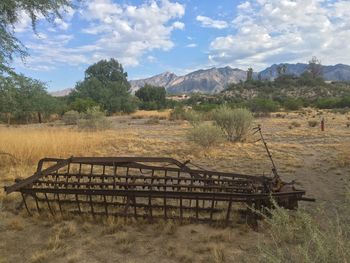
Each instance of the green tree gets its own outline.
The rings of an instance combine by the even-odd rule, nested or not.
[[[16,89],[12,78],[8,77],[4,77],[0,75],[0,113],[5,115],[6,116],[7,124],[10,125],[11,123],[11,119],[14,115],[17,109],[17,107],[18,103],[16,99],[18,90]]]
[[[141,102],[140,108],[142,109],[149,110],[157,110],[162,109],[166,107],[166,91],[164,87],[158,87],[147,84],[145,86],[136,91],[135,96],[139,98]]]
[[[321,61],[317,59],[318,58],[314,56],[309,62],[308,68],[308,72],[310,72],[312,78],[315,79],[322,78],[322,72],[323,74],[322,68]]]
[[[249,82],[253,80],[253,70],[251,67],[249,69],[248,67],[247,74],[246,82]]]
[[[0,73],[3,72],[13,73],[13,72],[9,65],[12,60],[14,55],[17,55],[23,58],[27,55],[26,49],[22,43],[14,36],[14,29],[16,24],[20,18],[20,13],[24,11],[29,16],[31,20],[33,30],[35,31],[37,21],[39,17],[45,17],[50,23],[56,19],[61,17],[60,11],[72,5],[70,0],[1,0],[0,2]]]
[[[123,69],[122,65],[116,60],[112,58],[109,60],[102,60],[90,66],[85,72],[85,77],[83,81],[77,83],[74,91],[69,95],[71,103],[78,98],[83,99],[88,99],[92,100],[99,105],[110,114],[114,112],[131,112],[135,110],[137,105],[135,101],[131,98],[130,89],[130,85],[127,79],[127,74]]]

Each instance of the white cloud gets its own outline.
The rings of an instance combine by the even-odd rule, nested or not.
[[[350,20],[348,15],[350,11],[350,1],[336,1],[332,3],[320,0],[249,0],[238,6],[238,14],[232,22],[236,33],[225,36],[218,37],[211,42],[209,59],[217,64],[229,64],[237,66],[246,66],[253,65],[262,68],[272,63],[285,62],[305,62],[315,55],[321,59],[323,63],[332,64],[341,62],[350,63],[350,47],[345,39],[350,39]]]
[[[175,45],[171,39],[171,35],[174,30],[184,29],[185,24],[178,20],[185,14],[185,7],[178,3],[167,0],[158,1],[152,0],[138,6],[130,5],[120,5],[110,0],[93,0],[85,2],[79,11],[80,19],[84,20],[88,23],[81,31],[82,33],[94,35],[97,40],[88,45],[82,46],[73,46],[72,38],[63,41],[58,39],[62,34],[69,26],[69,19],[73,17],[74,13],[67,13],[67,20],[56,20],[57,30],[50,28],[47,30],[51,32],[55,31],[57,35],[50,34],[50,38],[28,44],[32,55],[28,60],[28,65],[32,63],[46,63],[53,65],[60,63],[70,64],[68,65],[90,64],[101,59],[116,58],[125,66],[135,66],[139,64],[139,60],[148,52],[157,49],[166,51],[171,49]]]
[[[228,27],[228,23],[226,21],[218,20],[214,20],[208,17],[199,15],[199,16],[196,17],[196,20],[200,22],[202,27],[210,28],[223,29]]]
[[[188,48],[193,48],[197,47],[197,44],[195,43],[191,43],[185,46]]]

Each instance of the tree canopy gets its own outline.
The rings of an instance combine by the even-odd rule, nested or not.
[[[112,58],[109,60],[102,60],[88,67],[85,73],[85,77],[83,81],[77,83],[75,90],[71,93],[70,98],[71,103],[78,99],[90,99],[100,106],[110,114],[114,112],[130,112],[134,111],[137,105],[135,100],[130,93],[130,85],[127,79],[127,74],[123,69],[122,65],[116,60]]]
[[[148,110],[157,110],[162,109],[166,107],[166,91],[164,87],[159,87],[146,84],[145,86],[136,91],[135,96],[139,98],[141,102],[140,107],[141,109]]]
[[[0,3],[0,73],[2,72],[13,73],[9,66],[15,54],[23,58],[27,55],[26,47],[15,37],[14,32],[15,25],[19,21],[21,12],[24,12],[30,17],[33,30],[35,31],[37,19],[42,16],[51,22],[56,18],[61,18],[60,11],[69,6],[71,6],[71,0],[35,0],[37,1],[29,0],[1,0]]]

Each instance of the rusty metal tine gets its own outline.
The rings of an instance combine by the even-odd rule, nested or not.
[[[63,213],[60,200],[59,193],[57,193],[57,199],[59,207],[60,212],[63,217]]]
[[[92,197],[91,193],[89,196],[89,197],[91,212],[94,218],[95,218],[95,214],[93,206]]]
[[[226,219],[226,226],[228,225],[230,218],[232,203],[232,197],[230,197],[230,198],[227,210]]]
[[[79,214],[81,214],[81,209],[79,200],[78,195],[79,194],[75,194],[77,204],[78,208]]]
[[[198,216],[199,203],[198,197],[198,195],[196,198],[196,218],[197,222],[199,217]]]
[[[183,201],[182,203],[183,199],[182,201],[182,196],[180,196],[180,221],[182,224],[183,216]]]
[[[47,196],[47,193],[44,193],[45,198],[49,209],[51,214],[54,216],[54,214],[50,204],[49,200]]]
[[[149,220],[152,221],[153,221],[152,205],[151,199],[151,195],[148,195],[148,202],[149,216]]]
[[[30,212],[28,207],[27,204],[26,199],[23,193],[21,191],[21,194],[23,201],[24,204],[26,209],[29,216],[32,216],[31,212]]]
[[[32,196],[35,200],[36,206],[38,213],[42,212],[41,211],[41,210],[38,203],[38,199],[36,194],[35,192]]]
[[[167,219],[167,199],[165,195],[164,196],[164,204],[163,202],[164,206],[164,218]]]

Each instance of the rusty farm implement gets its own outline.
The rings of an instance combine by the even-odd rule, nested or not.
[[[53,214],[60,213],[89,214],[95,217],[100,215],[142,218],[153,220],[158,218],[175,219],[182,221],[211,222],[219,221],[228,224],[232,221],[234,212],[239,208],[245,207],[248,220],[257,219],[254,211],[272,207],[274,203],[288,209],[296,209],[299,201],[312,201],[313,199],[304,197],[306,191],[295,189],[292,183],[285,183],[279,177],[264,138],[260,135],[272,163],[273,176],[271,177],[212,171],[196,168],[188,161],[182,162],[171,158],[155,157],[71,157],[66,159],[46,158],[39,161],[37,171],[31,176],[23,180],[17,180],[14,185],[5,187],[6,193],[19,192],[23,199],[23,204],[30,215],[35,209],[39,212],[44,210],[49,211]],[[258,126],[256,132],[262,132]]]

